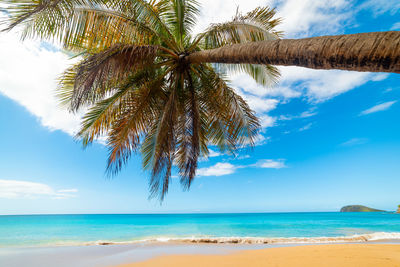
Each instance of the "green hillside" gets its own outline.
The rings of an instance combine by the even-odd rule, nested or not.
[[[375,209],[360,205],[349,205],[347,206],[343,206],[345,207],[341,208],[340,212],[385,212],[382,210]]]

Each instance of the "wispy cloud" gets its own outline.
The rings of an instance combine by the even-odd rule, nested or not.
[[[399,30],[400,28],[400,22],[398,22],[394,24],[391,28],[391,30]]]
[[[213,149],[209,149],[209,153],[208,157],[217,157],[222,155],[220,152],[212,150]]]
[[[299,129],[300,132],[308,130],[312,127],[313,123],[309,123]]]
[[[209,167],[203,168],[198,169],[197,174],[199,176],[222,176],[232,174],[236,172],[236,170],[240,169],[249,168],[262,168],[275,169],[279,169],[287,167],[284,159],[280,159],[276,160],[272,159],[265,159],[257,161],[255,164],[243,165],[234,165],[230,163],[217,163],[214,165]]]
[[[78,191],[78,189],[61,189],[63,190],[59,190],[56,192],[61,193],[77,193]]]
[[[281,159],[277,160],[271,159],[265,159],[259,161],[255,164],[253,166],[261,168],[266,168],[277,169],[286,168],[285,160]]]
[[[235,158],[235,159],[239,160],[251,158],[251,156],[247,154],[246,155],[242,155]]]
[[[201,18],[195,30],[197,32],[201,32],[211,23],[223,22],[231,19],[238,6],[240,11],[247,12],[259,6],[263,6],[267,5],[271,7],[275,7],[278,12],[278,16],[284,19],[279,29],[284,31],[289,37],[316,34],[320,34],[333,33],[339,30],[344,22],[350,19],[352,14],[352,8],[351,1],[345,0],[317,0],[304,0],[300,1],[296,0],[238,0],[230,1],[228,5],[225,0],[201,0],[202,7]]]
[[[289,66],[285,67],[283,66],[278,68],[281,70],[282,75],[279,87],[288,87],[299,92],[299,95],[305,95],[311,103],[312,102],[319,103],[330,99],[340,94],[344,93],[360,86],[370,81],[377,82],[387,78],[389,74],[355,72],[338,70],[318,70]]]
[[[64,199],[68,198],[75,197],[78,190],[76,189],[66,189],[56,190],[48,185],[40,183],[26,181],[10,180],[0,180],[0,198],[16,199],[25,198],[30,198],[47,197],[55,199]]]
[[[314,116],[318,114],[319,113],[315,111],[315,108],[312,108],[312,109],[305,111],[297,115],[283,115],[279,116],[279,120],[288,121],[286,120],[301,119],[308,118]]]
[[[209,158],[218,157],[224,155],[224,154],[218,151],[217,151],[210,149],[209,148],[209,152],[208,157],[203,157],[199,159],[200,162],[204,162],[209,160]]]
[[[14,31],[0,34],[0,93],[1,93],[17,102],[38,118],[41,124],[51,130],[61,130],[73,136],[79,128],[80,122],[80,114],[73,114],[60,107],[59,102],[55,96],[55,91],[57,87],[57,78],[68,66],[71,63],[67,55],[55,49],[48,49],[43,44],[38,41],[32,40],[21,41],[19,35]]]
[[[388,109],[398,101],[389,101],[387,102],[383,102],[385,103],[378,104],[370,108],[365,110],[360,113],[360,116],[366,115],[377,112],[386,110]]]
[[[397,13],[400,9],[400,2],[397,0],[367,0],[361,5],[360,5],[359,9],[365,9],[371,11],[376,16],[378,16],[388,12],[393,15]]]
[[[226,175],[233,174],[238,167],[232,164],[228,163],[218,163],[210,167],[204,168],[199,168],[197,171],[197,175],[200,176],[221,176]]]
[[[345,22],[351,19],[352,12],[351,10],[352,6],[350,1],[342,0],[337,0],[333,1],[329,0],[304,0],[300,1],[296,0],[275,0],[271,3],[277,7],[278,15],[284,18],[281,28],[285,33],[291,37],[302,37],[319,34],[328,34],[335,33],[340,30]]]
[[[366,138],[353,138],[349,140],[340,144],[342,146],[352,146],[361,145],[367,143],[369,140]]]
[[[277,125],[276,124],[276,118],[268,115],[262,115],[258,118],[260,119],[261,126],[264,132],[267,128]]]

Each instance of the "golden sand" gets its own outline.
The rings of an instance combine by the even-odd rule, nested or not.
[[[243,251],[236,253],[225,255],[170,255],[157,257],[144,262],[140,262],[126,265],[122,265],[119,267],[197,267],[220,266],[240,267],[261,266],[288,267],[286,266],[307,267],[394,267],[400,267],[400,245],[370,244],[345,244],[341,245],[312,245],[291,247],[273,248],[259,250]]]

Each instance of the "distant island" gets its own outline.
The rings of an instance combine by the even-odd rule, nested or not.
[[[360,205],[349,205],[341,208],[340,212],[384,212],[384,210],[381,210],[375,209]]]
[[[399,213],[400,215],[400,205],[398,205],[398,208],[396,213]]]

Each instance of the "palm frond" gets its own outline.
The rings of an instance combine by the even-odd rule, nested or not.
[[[117,44],[143,45],[158,44],[163,37],[146,24],[123,14],[109,9],[90,8],[77,8],[69,24],[59,37],[64,48],[71,51],[82,51],[94,53],[108,48]]]
[[[61,80],[61,87],[60,91],[64,100],[69,97],[70,106],[71,110],[76,111],[83,105],[88,104],[92,104],[101,99],[111,90],[115,88],[115,86],[120,80],[124,80],[130,73],[154,62],[157,51],[157,46],[152,46],[116,45],[102,52],[89,56],[78,64],[73,69],[69,69]]]
[[[183,48],[183,44],[186,38],[190,38],[190,34],[192,29],[195,25],[197,21],[197,17],[200,13],[198,1],[194,0],[171,0],[170,8],[165,14],[165,19],[167,24],[170,28],[176,39],[179,40],[182,50]]]
[[[176,132],[175,130],[178,112],[177,107],[178,105],[177,92],[176,88],[172,87],[169,93],[168,99],[165,103],[159,122],[154,133],[154,137],[150,137],[151,139],[155,138],[154,145],[149,152],[151,153],[151,159],[148,166],[144,165],[144,169],[151,169],[150,188],[151,197],[158,197],[162,200],[167,192],[169,185],[169,180],[171,176],[171,171],[174,159],[176,144]],[[179,81],[177,81],[174,86],[179,86]]]
[[[202,44],[206,50],[207,49],[217,48],[222,46],[240,43],[278,39],[282,33],[273,29],[280,23],[280,19],[272,19],[275,14],[275,9],[263,8],[260,7],[244,15],[237,13],[233,20],[225,23],[213,24],[203,33],[202,33],[197,36],[198,40],[202,40]]]
[[[113,95],[105,99],[98,102],[88,110],[82,119],[81,128],[76,137],[78,138],[82,138],[84,146],[86,146],[94,141],[95,139],[106,135],[111,129],[116,120],[123,114],[127,104],[131,104],[131,98],[134,97],[135,90],[147,82],[149,78],[153,76],[152,71],[146,69],[137,72],[132,76],[127,79],[125,83],[123,83]]]
[[[106,3],[108,0],[27,0],[6,0],[5,2],[8,7],[7,10],[10,16],[9,22],[7,28],[4,30],[10,30],[20,24],[24,24],[25,28],[24,27],[23,38],[37,36],[43,38],[59,34],[68,24],[72,15],[74,14],[76,7],[81,6],[80,7],[84,6],[89,7],[100,6]]]
[[[225,80],[212,70],[212,68],[207,68],[199,72],[204,85],[203,94],[205,107],[209,112],[210,123],[209,136],[209,141],[218,146],[221,150],[228,149],[228,151],[234,151],[238,148],[248,145],[253,146],[260,130],[260,124],[257,117],[243,98],[234,92],[234,90],[227,85]]]
[[[165,39],[168,39],[172,49],[173,47],[177,53],[178,49],[175,39],[170,30],[163,20],[164,13],[168,8],[170,4],[170,0],[166,0],[152,1],[149,2],[145,0],[134,0],[129,2],[130,13],[135,15],[136,20],[142,22],[146,24],[152,29],[157,32],[161,35],[165,36]],[[127,7],[122,3],[118,5],[123,9]]]
[[[178,166],[181,184],[185,189],[189,189],[192,182],[195,177],[198,161],[202,148],[207,142],[204,124],[206,123],[202,119],[200,110],[201,108],[198,98],[198,91],[201,90],[193,77],[191,72],[187,71],[185,76],[187,81],[187,88],[185,97],[183,103],[183,110],[178,124],[179,126],[177,132],[177,144],[178,148],[176,152],[176,162]]]
[[[252,77],[256,83],[266,87],[271,87],[277,84],[280,76],[279,70],[275,66],[269,65],[244,64],[215,64],[216,71],[221,72],[225,74],[238,73],[245,73]]]
[[[138,89],[134,90],[130,96],[124,103],[123,108],[118,115],[118,117],[113,123],[107,139],[107,144],[110,149],[109,154],[107,170],[108,174],[116,174],[128,160],[132,152],[135,152],[140,147],[141,139],[147,137],[159,115],[163,102],[164,104],[165,97],[163,89],[165,81],[164,77],[168,73],[162,73],[143,83]]]
[[[63,39],[79,41],[83,33],[90,34],[92,39],[97,35],[96,41],[107,41],[110,45],[110,38],[114,36],[121,38],[125,38],[132,37],[132,28],[136,29],[134,33],[151,30],[166,38],[163,38],[174,44],[174,39],[165,23],[160,19],[160,13],[163,9],[161,3],[165,5],[168,1],[161,1],[152,4],[144,0],[137,0],[133,1],[127,0],[37,0],[33,1],[27,0],[5,0],[9,6],[7,10],[12,18],[7,20],[10,22],[5,30],[10,30],[20,24],[24,24],[23,38],[30,37],[30,38],[37,37],[44,39],[57,40],[71,45]],[[122,27],[128,27],[128,31],[124,31]],[[93,24],[95,18],[100,20]],[[76,36],[72,33],[81,33]],[[116,43],[111,41],[111,45]]]

